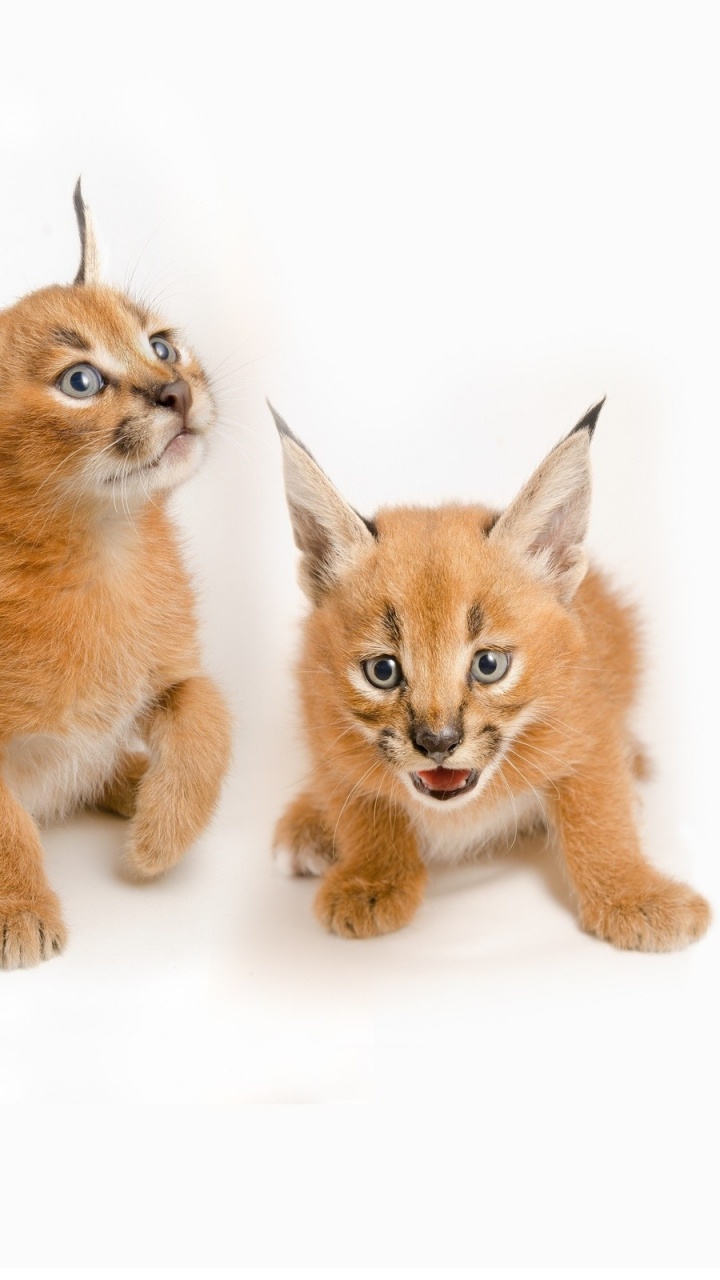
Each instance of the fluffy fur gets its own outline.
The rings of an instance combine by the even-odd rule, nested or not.
[[[197,641],[193,593],[178,553],[176,533],[166,511],[166,497],[200,462],[215,412],[205,375],[193,353],[158,317],[100,281],[96,237],[78,186],[75,199],[84,255],[73,286],[42,288],[0,314],[0,871],[0,966],[28,966],[61,950],[67,936],[57,899],[46,881],[37,824],[57,819],[84,805],[102,805],[132,817],[126,854],[127,869],[137,877],[152,877],[174,865],[205,826],[215,806],[229,757],[229,723],[222,697],[202,670]],[[64,377],[79,364],[99,371],[103,384],[97,393],[75,399],[60,387]]]
[[[301,558],[300,578],[313,607],[306,621],[298,675],[305,729],[313,763],[310,784],[283,815],[276,830],[275,851],[280,868],[292,874],[323,874],[314,909],[325,927],[345,937],[367,937],[398,929],[412,918],[423,898],[428,861],[464,859],[491,845],[510,845],[518,833],[546,823],[553,828],[577,897],[582,927],[619,947],[654,951],[675,949],[703,935],[710,919],[704,898],[655,870],[642,854],[634,821],[634,780],[646,767],[627,725],[640,665],[636,623],[598,572],[588,571],[583,547],[590,497],[589,447],[600,404],[548,456],[504,514],[479,507],[404,508],[383,510],[366,522],[344,501],[305,449],[276,415],[282,443],[288,502]],[[483,653],[500,669],[508,661],[504,676],[486,684],[472,672]],[[392,687],[376,688],[366,671],[387,674],[390,661],[401,675]]]

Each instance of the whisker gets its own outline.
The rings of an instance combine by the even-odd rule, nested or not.
[[[503,776],[500,770],[498,776],[503,783],[508,793],[513,807],[515,820],[515,828],[512,842],[507,848],[509,853],[514,847],[518,837],[519,825],[519,817],[514,794],[507,780]]]
[[[506,764],[516,772],[528,788],[532,791],[535,796],[546,823],[549,825],[545,808],[541,797],[533,785],[529,781],[518,767],[513,763],[509,754],[504,757],[503,764]]]
[[[336,852],[336,839],[338,826],[345,810],[348,804],[361,785],[370,774],[380,767],[381,762],[374,762],[365,772],[348,794],[338,816],[333,833],[332,844],[333,852]]]
[[[310,770],[290,784],[292,787],[296,787],[310,778],[321,769],[326,766],[333,749],[351,730],[355,726],[350,726],[334,740],[315,762]],[[330,793],[331,797],[342,782],[342,779]]]

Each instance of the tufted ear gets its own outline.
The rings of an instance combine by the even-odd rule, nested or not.
[[[583,545],[588,525],[591,487],[590,482],[589,447],[598,416],[605,399],[592,407],[571,432],[544,460],[514,500],[498,519],[489,536],[494,541],[506,544],[524,557],[536,572],[554,583],[561,599],[566,603],[570,601],[586,573],[587,559]]]
[[[303,555],[300,571],[300,582],[307,595],[317,603],[322,596],[359,557],[374,545],[376,533],[373,525],[362,518],[341,496],[301,442],[290,430],[268,401],[282,444],[286,495],[296,543]]]
[[[97,237],[91,213],[83,198],[80,178],[78,178],[74,192],[74,204],[80,236],[81,246],[81,261],[73,283],[78,286],[93,285],[100,283],[100,257]]]

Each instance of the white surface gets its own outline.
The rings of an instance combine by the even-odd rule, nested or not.
[[[214,827],[182,866],[161,883],[133,889],[117,877],[123,822],[90,815],[45,833],[48,868],[72,933],[66,955],[33,971],[0,975],[0,1078],[14,1154],[4,1161],[4,1262],[44,1265],[495,1266],[706,1266],[716,1262],[717,1077],[718,925],[698,947],[676,956],[624,955],[580,933],[554,858],[536,847],[483,866],[433,874],[426,904],[408,930],[373,942],[349,943],[323,934],[310,911],[315,884],[279,878],[268,855],[272,824],[304,773],[289,675],[302,605],[267,393],[349,499],[366,514],[382,503],[460,498],[505,503],[546,451],[602,393],[608,393],[594,443],[593,551],[644,610],[649,668],[639,724],[658,766],[643,807],[648,852],[719,903],[716,820],[718,196],[715,171],[718,98],[711,5],[582,4],[123,6],[123,12],[74,3],[8,18],[0,96],[2,302],[75,271],[77,252],[70,192],[80,170],[118,283],[161,296],[169,321],[182,323],[219,383],[224,414],[211,460],[175,503],[201,595],[208,666],[227,689],[237,720],[235,767]],[[237,1103],[364,1103],[360,1108],[236,1108]]]

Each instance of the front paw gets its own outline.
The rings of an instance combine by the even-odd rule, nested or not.
[[[332,835],[326,826],[317,807],[310,797],[302,795],[295,799],[278,822],[275,831],[273,847],[273,859],[276,869],[285,876],[320,876],[337,860]]]
[[[147,827],[145,823],[139,823],[136,819],[131,822],[130,837],[126,845],[123,857],[123,870],[129,879],[137,881],[152,879],[167,872],[180,861],[185,851],[174,843],[169,832]]]
[[[370,881],[360,874],[347,872],[338,867],[327,873],[315,899],[314,909],[319,920],[330,931],[347,938],[368,938],[399,930],[413,918],[422,900],[425,881],[425,874],[398,882],[391,880]]]
[[[30,967],[51,958],[63,949],[67,936],[56,899],[50,895],[41,901],[0,900],[0,968],[10,969]]]
[[[656,881],[634,893],[584,904],[581,913],[581,924],[586,930],[622,949],[657,952],[677,950],[700,938],[706,931],[712,918],[708,902],[688,886],[659,876]]]

